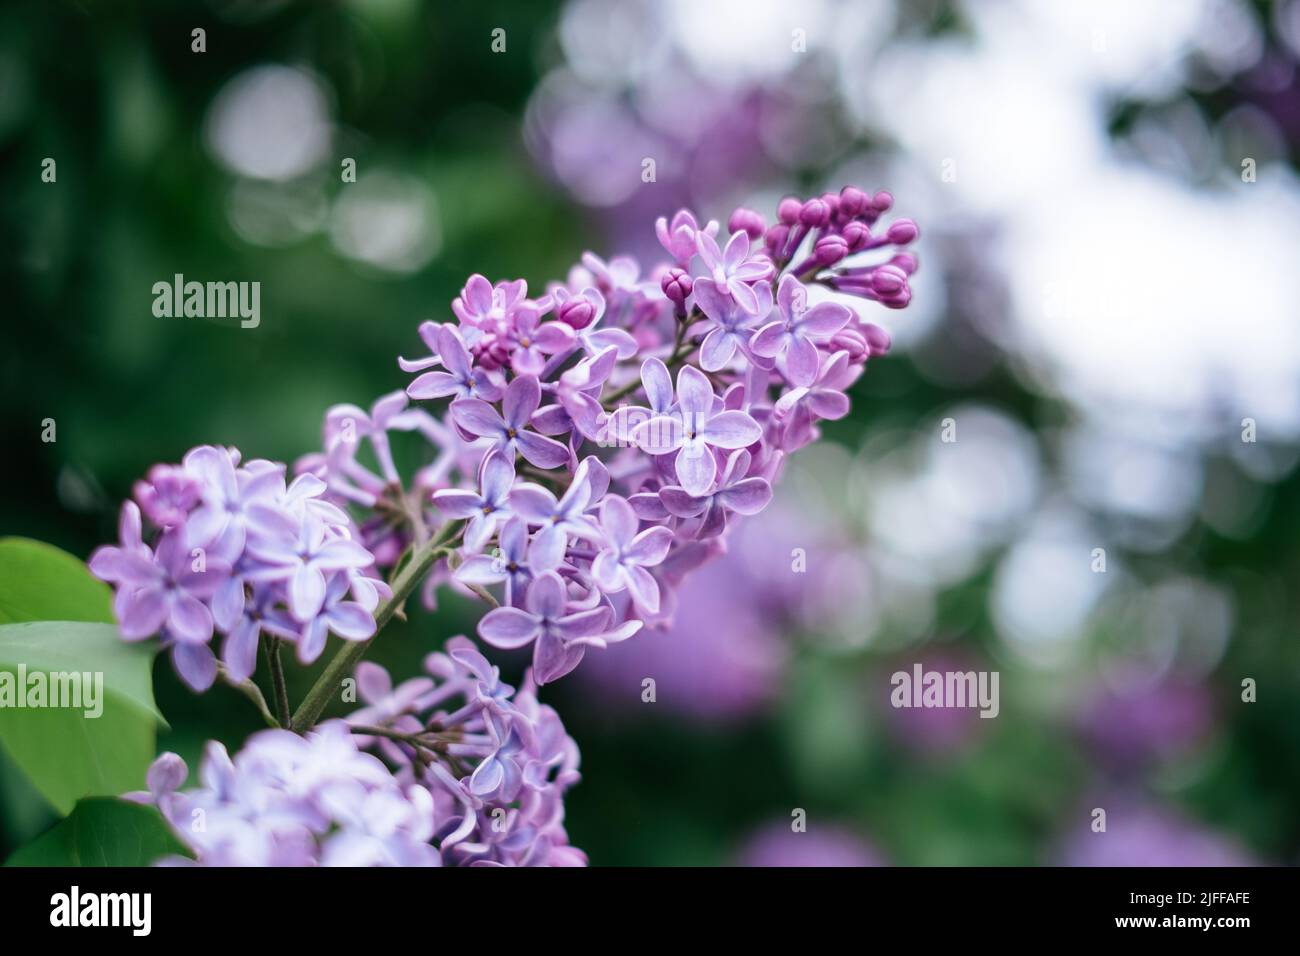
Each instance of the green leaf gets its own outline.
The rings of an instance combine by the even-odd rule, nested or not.
[[[153,698],[151,672],[153,647],[122,642],[114,625],[57,621],[0,625],[0,745],[58,811],[67,814],[79,798],[91,795],[113,795],[143,788],[145,773],[155,754],[155,728],[162,720]],[[89,684],[83,676],[82,686],[93,691],[96,674],[102,674],[102,688],[94,695],[101,714],[88,717],[85,698],[81,707],[18,707],[20,667],[30,683],[33,674],[53,672],[90,673]]]
[[[47,620],[112,623],[111,592],[106,584],[94,578],[83,563],[72,555],[44,542],[16,537],[0,538],[0,624]]]
[[[147,866],[168,855],[191,855],[155,808],[103,797],[79,800],[70,815],[30,843],[13,853],[5,863],[6,867],[104,866]]]

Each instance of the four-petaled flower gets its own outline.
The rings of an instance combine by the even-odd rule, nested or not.
[[[473,398],[494,402],[501,398],[502,388],[483,370],[474,368],[472,357],[457,329],[448,323],[436,327],[434,334],[438,358],[447,371],[432,371],[421,374],[407,387],[406,394],[413,399],[434,399],[452,396],[459,398]]]
[[[529,587],[524,608],[502,607],[489,611],[479,622],[478,633],[485,642],[500,649],[522,648],[535,642],[533,659],[534,677],[538,684],[548,683],[570,672],[581,660],[588,646],[603,647],[631,636],[642,626],[642,621],[629,621],[610,632],[611,609],[605,605],[570,612],[565,585],[558,572],[546,571],[539,575]]]
[[[752,460],[748,449],[739,449],[729,456],[715,491],[703,496],[690,495],[683,487],[669,486],[659,490],[659,500],[670,514],[684,518],[700,517],[699,538],[714,537],[722,533],[726,526],[726,513],[730,511],[747,516],[757,514],[765,508],[772,498],[771,485],[766,479],[758,476],[746,477]]]
[[[443,489],[433,493],[433,503],[450,519],[469,519],[463,535],[466,546],[472,552],[478,552],[490,538],[500,522],[511,515],[508,497],[515,478],[515,469],[512,461],[502,454],[493,452],[486,455],[480,467],[480,492],[457,489]]]
[[[818,341],[828,338],[845,326],[853,315],[845,305],[827,301],[808,309],[806,289],[793,275],[785,275],[778,288],[777,302],[782,318],[764,325],[754,335],[749,347],[755,354],[767,358],[784,355],[787,376],[794,386],[809,386],[816,380],[819,363]]]
[[[569,450],[561,443],[526,429],[540,402],[541,393],[538,381],[533,375],[516,377],[506,389],[502,402],[502,412],[498,413],[492,405],[479,399],[459,399],[451,403],[451,412],[457,424],[472,435],[494,439],[493,450],[506,453],[512,461],[516,451],[532,464],[545,469],[557,468],[569,460]]]
[[[750,239],[746,232],[738,232],[731,236],[724,250],[720,249],[715,239],[707,233],[699,232],[697,236],[698,252],[711,278],[719,291],[729,295],[750,315],[760,315],[760,303],[753,284],[768,277],[771,272],[771,265],[763,261],[749,259]]]
[[[701,278],[694,285],[696,303],[706,316],[705,326],[709,329],[700,346],[700,367],[709,372],[718,371],[731,362],[737,350],[746,352],[755,328],[756,316],[766,316],[772,310],[773,300],[770,286],[766,282],[755,286],[757,309],[751,312],[742,307],[711,279]]]
[[[665,526],[654,526],[638,533],[639,521],[632,508],[624,498],[611,494],[602,502],[600,523],[605,545],[596,555],[592,564],[592,575],[599,587],[607,593],[617,593],[626,589],[639,609],[654,615],[659,611],[660,597],[658,583],[646,568],[656,566],[664,560],[673,540],[673,532]]]
[[[603,497],[609,483],[608,471],[596,456],[588,456],[577,468],[569,487],[559,499],[549,490],[534,483],[521,484],[510,493],[510,504],[514,513],[530,524],[540,527],[533,540],[529,553],[532,566],[538,570],[550,570],[559,566],[565,554],[568,534],[590,541],[599,540],[599,531],[595,524],[586,514],[588,508]]]
[[[632,434],[633,441],[644,450],[655,455],[677,452],[674,465],[676,475],[683,488],[691,495],[704,495],[711,489],[718,467],[710,448],[737,449],[753,444],[762,437],[762,429],[749,414],[738,409],[715,411],[715,394],[707,376],[693,366],[684,366],[679,372],[677,382],[678,407],[676,413],[656,417],[636,427]]]

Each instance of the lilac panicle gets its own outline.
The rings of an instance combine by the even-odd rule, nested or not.
[[[413,380],[367,407],[341,403],[325,412],[320,449],[287,466],[211,445],[195,448],[179,464],[154,466],[122,508],[118,544],[94,552],[90,569],[115,587],[114,609],[124,640],[159,638],[186,684],[203,691],[220,675],[249,692],[260,646],[292,645],[303,664],[319,658],[330,636],[363,642],[416,585],[391,586],[419,554],[427,606],[445,584],[490,605],[476,628],[481,642],[496,649],[532,648],[532,670],[516,693],[471,642],[458,638],[429,660],[430,677],[397,685],[367,666],[357,673],[363,701],[350,733],[342,725],[320,724],[305,738],[285,730],[256,735],[233,762],[218,745],[204,758],[203,789],[179,792],[175,757],[156,764],[147,795],[176,824],[181,808],[202,807],[221,824],[208,836],[189,840],[201,862],[582,864],[562,830],[564,790],[577,780],[577,752],[554,711],[537,701],[537,687],[570,674],[588,652],[671,623],[680,584],[698,566],[722,553],[737,519],[766,509],[785,457],[819,438],[819,422],[848,414],[847,392],[870,358],[888,350],[889,334],[859,316],[855,299],[899,310],[910,302],[918,227],[909,219],[886,220],[894,197],[846,187],[839,193],[781,201],[772,222],[744,207],[727,217],[727,232],[684,209],[654,225],[667,259],[654,263],[585,253],[567,274],[531,297],[526,281],[470,276],[443,321],[422,322],[417,332],[429,354],[397,363]],[[398,472],[395,441],[424,447],[423,463],[410,474]],[[276,807],[266,820],[249,814],[250,803]],[[357,777],[350,788],[341,784],[331,761]]]

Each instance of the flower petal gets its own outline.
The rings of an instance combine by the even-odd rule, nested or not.
[[[480,620],[477,630],[481,639],[492,646],[501,649],[512,649],[522,647],[536,639],[540,632],[539,621],[535,616],[517,608],[502,607],[491,610]]]

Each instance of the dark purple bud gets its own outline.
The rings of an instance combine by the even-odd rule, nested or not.
[[[882,328],[870,323],[863,323],[861,331],[864,336],[871,355],[882,355],[888,352],[892,343],[889,333]]]
[[[871,238],[870,228],[863,223],[856,221],[850,221],[841,229],[841,234],[847,244],[849,252],[856,252],[866,248]]]
[[[836,193],[827,192],[820,197],[821,201],[826,205],[829,211],[829,218],[833,221],[839,216],[839,197]]]
[[[575,330],[581,330],[590,325],[595,316],[595,305],[585,297],[575,297],[562,304],[557,311],[557,318]]]
[[[788,240],[790,229],[787,225],[775,224],[769,227],[765,235],[765,245],[768,252],[772,257],[778,256]]]
[[[879,301],[885,306],[892,309],[903,309],[910,303],[911,291],[909,287],[904,287],[894,296],[884,298],[883,296]]]
[[[781,223],[792,226],[800,222],[800,215],[803,205],[799,200],[793,197],[786,197],[780,201],[776,212]]]
[[[870,282],[872,290],[882,297],[892,297],[898,294],[909,285],[907,274],[901,269],[894,265],[886,264],[877,268],[871,273]]]
[[[871,198],[863,191],[853,186],[844,186],[839,197],[839,212],[845,219],[852,219],[867,210],[871,203]]]
[[[732,214],[728,221],[728,230],[732,233],[743,231],[748,234],[751,241],[756,241],[763,235],[766,228],[765,220],[759,213],[749,208],[739,207]]]
[[[919,229],[911,219],[900,219],[891,224],[887,232],[887,239],[892,243],[898,245],[905,245],[915,240],[919,235]]]
[[[913,253],[907,252],[900,252],[891,257],[889,264],[896,266],[909,275],[915,273],[918,267],[918,259]]]
[[[667,298],[681,307],[693,290],[693,278],[681,268],[673,268],[666,271],[661,280],[661,288]]]
[[[799,222],[805,226],[811,228],[822,227],[828,223],[830,215],[830,210],[826,203],[819,198],[810,199],[802,205],[799,214]]]
[[[849,246],[845,239],[840,234],[831,234],[821,238],[815,243],[813,251],[814,258],[819,266],[831,266],[843,260],[849,252]]]

